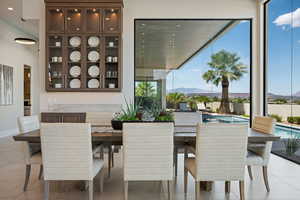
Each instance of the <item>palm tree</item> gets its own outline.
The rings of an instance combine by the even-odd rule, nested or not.
[[[177,109],[178,108],[178,104],[183,101],[185,97],[184,94],[180,93],[171,93],[167,95],[166,99],[169,104],[173,106],[173,108]]]
[[[229,85],[230,81],[232,81],[239,80],[246,72],[247,74],[247,66],[240,62],[239,63],[240,58],[234,53],[228,52],[224,50],[222,50],[217,53],[212,55],[211,60],[208,64],[210,68],[207,72],[203,74],[202,78],[208,82],[206,83],[211,82],[218,87],[221,82],[222,88],[222,95],[221,104],[219,110],[220,113],[230,113],[229,100]]]

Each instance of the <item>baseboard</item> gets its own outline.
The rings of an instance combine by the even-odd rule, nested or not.
[[[16,129],[12,129],[1,131],[0,132],[0,138],[2,138],[16,135],[20,132],[19,131],[17,127]]]

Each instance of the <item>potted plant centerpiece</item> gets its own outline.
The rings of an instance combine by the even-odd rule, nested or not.
[[[162,109],[157,105],[155,104],[149,108],[145,110],[138,105],[132,104],[127,103],[127,100],[126,102],[126,106],[121,112],[115,113],[114,113],[112,121],[111,119],[111,124],[114,130],[122,130],[122,126],[124,122],[130,123],[131,122],[174,122],[174,120],[173,113]]]

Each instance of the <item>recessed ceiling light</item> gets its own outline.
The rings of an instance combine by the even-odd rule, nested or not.
[[[177,29],[178,28],[182,26],[179,24],[176,25]]]
[[[13,11],[14,9],[15,8],[9,7],[8,6],[8,10]]]

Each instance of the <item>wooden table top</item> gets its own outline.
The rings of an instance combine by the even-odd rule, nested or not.
[[[115,130],[110,127],[92,127],[92,138],[93,142],[99,142],[120,145],[122,144],[122,130]],[[174,136],[174,140],[175,144],[182,144],[191,142],[195,142],[196,136],[196,127],[192,126],[175,126]],[[266,134],[255,131],[249,128],[248,135],[248,142],[257,143],[264,143],[268,141],[277,141],[281,137],[270,134]],[[37,130],[23,134],[21,134],[14,136],[14,141],[24,141],[32,143],[40,143],[40,130]]]

